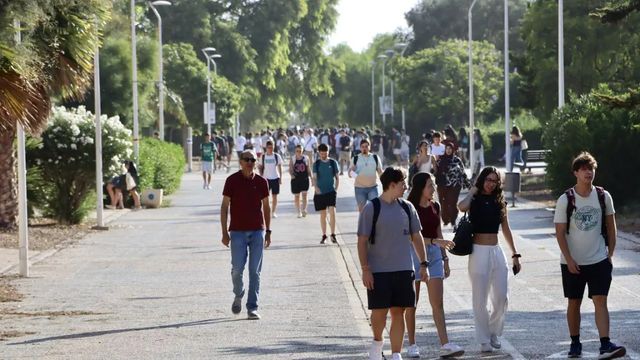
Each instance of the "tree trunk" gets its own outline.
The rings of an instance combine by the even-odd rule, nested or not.
[[[0,228],[14,228],[17,226],[18,206],[17,186],[16,155],[16,149],[14,148],[15,130],[0,133]]]

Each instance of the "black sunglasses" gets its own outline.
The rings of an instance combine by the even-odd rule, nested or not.
[[[257,160],[254,158],[243,158],[241,159],[247,162],[255,163]]]

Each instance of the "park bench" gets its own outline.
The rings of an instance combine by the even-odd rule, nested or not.
[[[532,168],[546,168],[547,164],[545,160],[547,155],[551,150],[523,150],[523,162],[515,162],[513,165],[519,167],[521,172],[524,172],[525,169],[529,169],[530,172]]]

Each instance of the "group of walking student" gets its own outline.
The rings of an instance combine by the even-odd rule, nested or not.
[[[442,232],[442,208],[433,198],[437,191],[437,180],[426,167],[412,176],[409,194],[404,198],[409,188],[406,170],[397,166],[383,169],[380,157],[370,152],[370,140],[362,139],[358,153],[349,161],[348,176],[355,177],[355,199],[360,212],[357,227],[357,247],[363,285],[366,289],[373,338],[369,350],[369,360],[383,359],[384,331],[388,315],[391,319],[389,334],[392,360],[402,359],[402,349],[406,330],[409,345],[405,353],[408,358],[420,358],[420,349],[416,341],[416,312],[422,282],[425,286],[440,344],[439,355],[444,358],[462,356],[466,350],[448,339],[443,299],[444,280],[451,275],[447,251],[456,246],[453,241],[445,239]],[[612,279],[612,263],[616,242],[615,211],[610,193],[593,185],[597,163],[589,153],[582,153],[573,160],[572,170],[577,183],[558,199],[554,219],[557,239],[561,253],[561,270],[564,295],[568,300],[567,319],[571,343],[567,357],[579,357],[583,354],[580,339],[580,307],[586,286],[595,307],[595,321],[600,337],[599,360],[625,356],[625,348],[612,343],[609,337],[609,320],[607,298]],[[509,225],[507,205],[502,188],[502,175],[495,167],[487,166],[480,171],[465,197],[457,203],[458,210],[468,213],[473,230],[472,251],[468,259],[468,274],[472,287],[472,299],[475,339],[481,352],[488,353],[500,348],[508,302],[508,271],[521,272],[521,257]],[[248,261],[249,280],[246,308],[249,319],[259,320],[258,301],[263,252],[271,243],[271,219],[276,217],[277,199],[282,181],[284,159],[274,151],[272,142],[267,142],[264,157],[258,158],[252,148],[239,153],[240,171],[229,176],[225,181],[221,211],[222,243],[231,248],[233,293],[232,313],[241,313],[245,288],[242,275]],[[306,154],[302,145],[298,143],[288,162],[296,216],[307,217],[308,190],[314,187],[313,204],[320,217],[323,244],[328,240],[336,244],[336,200],[341,168],[337,161],[329,157],[329,145],[321,143],[317,148],[319,157],[314,161]],[[500,231],[508,249],[507,256],[498,240]],[[382,186],[382,194],[378,193],[378,180]],[[256,164],[262,177],[255,173]]]

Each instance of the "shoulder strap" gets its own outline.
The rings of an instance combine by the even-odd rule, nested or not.
[[[371,200],[372,205],[373,203],[374,210],[372,222],[372,226],[369,239],[370,244],[375,244],[375,242],[376,224],[380,213],[380,206],[381,208],[380,200],[379,198],[375,198]]]
[[[337,172],[338,174],[338,169],[336,161],[332,159],[328,160],[330,161],[331,167],[334,173],[334,176]]]
[[[434,206],[438,215],[440,215],[441,207],[439,203],[439,202],[434,201]]]
[[[316,160],[313,165],[314,169],[314,172],[317,174],[319,174],[319,161],[321,160]]]
[[[360,155],[354,155],[353,158],[353,165],[355,166],[357,163],[359,156]]]
[[[377,154],[373,154],[373,157],[376,164],[376,169],[378,169],[379,164],[381,167],[381,164],[379,162],[379,158]]]
[[[569,188],[564,193],[567,198],[567,206],[566,210],[567,222],[567,227],[566,231],[568,235],[569,234],[570,222],[571,217],[573,213],[575,210],[575,195],[574,190],[573,188]]]
[[[399,198],[397,200],[400,205],[406,213],[409,219],[409,232],[411,235],[412,219],[411,212],[407,201],[403,199]]]
[[[606,210],[605,193],[604,188],[599,186],[595,186],[596,191],[601,209],[601,234],[603,237],[605,241],[605,245],[608,246],[608,240],[606,224]]]

